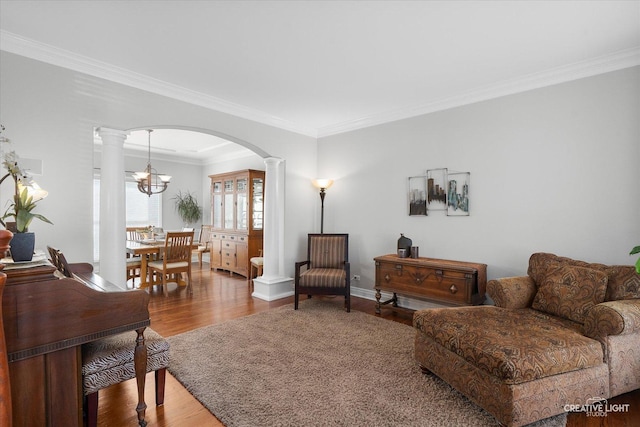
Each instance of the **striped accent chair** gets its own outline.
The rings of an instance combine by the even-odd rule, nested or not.
[[[298,309],[300,294],[307,294],[309,298],[313,295],[344,295],[346,311],[350,313],[350,264],[348,258],[348,234],[308,234],[308,241],[307,260],[295,263],[295,300],[294,309]]]

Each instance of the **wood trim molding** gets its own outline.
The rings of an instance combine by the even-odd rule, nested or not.
[[[117,334],[149,326],[151,321],[147,320],[128,325],[122,326],[108,330],[83,336],[76,337],[64,341],[52,343],[14,352],[8,354],[8,358],[9,362],[13,362],[24,359],[76,346],[108,336]],[[132,338],[132,347],[135,345],[136,341]]]

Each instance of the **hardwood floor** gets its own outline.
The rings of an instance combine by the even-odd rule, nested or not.
[[[197,328],[264,311],[294,302],[292,297],[270,302],[252,298],[246,279],[236,275],[232,277],[226,272],[212,272],[204,262],[202,270],[194,263],[193,276],[193,296],[188,296],[185,289],[169,285],[169,295],[166,299],[158,289],[152,290],[150,303],[151,327],[163,336],[167,337]],[[220,422],[189,393],[174,377],[167,373],[164,406],[155,406],[154,387],[154,377],[152,373],[146,377],[145,400],[147,404],[146,419],[149,426],[168,427],[223,426]],[[137,402],[137,392],[135,380],[131,380],[100,391],[98,425],[102,427],[137,426],[135,409]],[[609,404],[629,404],[629,413],[608,413],[608,417],[588,417],[584,414],[569,413],[567,427],[628,427],[637,426],[640,419],[640,389],[609,400]],[[375,315],[374,302],[352,296],[352,309]],[[410,325],[412,319],[410,313],[383,310],[382,318]]]

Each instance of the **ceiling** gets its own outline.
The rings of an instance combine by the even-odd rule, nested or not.
[[[172,161],[179,161],[196,164],[206,163],[221,162],[254,155],[252,151],[230,141],[216,136],[188,130],[167,128],[154,128],[150,135],[148,130],[130,130],[124,144],[125,153],[131,156],[148,158],[151,148],[151,158]],[[101,145],[101,139],[96,137],[95,143]]]
[[[640,64],[640,1],[152,1],[0,1],[0,49],[12,52],[314,137],[325,136]],[[195,153],[207,144],[188,147]],[[142,149],[146,148],[146,133],[142,132]]]

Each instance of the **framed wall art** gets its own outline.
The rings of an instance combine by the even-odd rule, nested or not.
[[[427,216],[427,204],[426,181],[426,176],[416,176],[408,178],[408,194],[409,216]]]
[[[447,193],[446,188],[447,168],[442,168],[438,169],[433,169],[427,170],[427,211],[443,211],[447,210]]]
[[[447,175],[447,215],[452,216],[469,216],[469,198],[470,172],[449,172]]]

